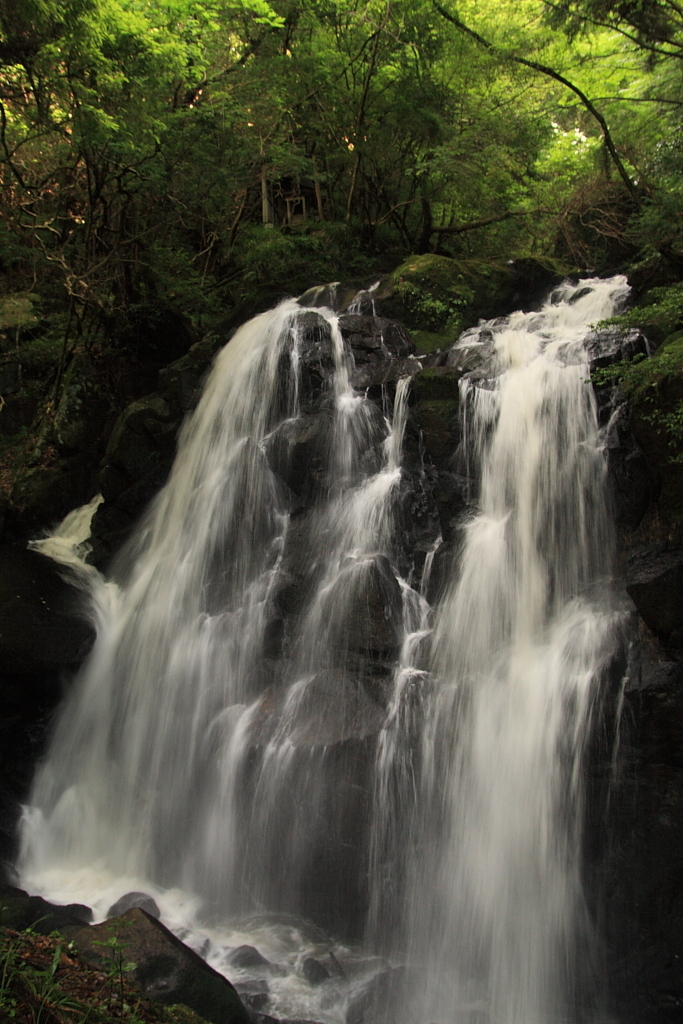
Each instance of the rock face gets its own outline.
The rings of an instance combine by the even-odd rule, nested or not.
[[[606,939],[606,963],[617,1018],[631,1024],[662,1024],[680,1021],[683,1002],[683,903],[681,899],[683,868],[683,760],[683,538],[680,527],[681,466],[671,461],[673,453],[663,430],[652,421],[653,400],[666,414],[681,399],[680,375],[665,372],[629,404],[619,389],[603,383],[597,388],[619,539],[619,554],[625,593],[637,612],[632,657],[625,680],[622,715],[617,745],[608,743],[594,767],[593,786],[602,793],[604,821],[594,820],[595,833],[602,835],[601,864],[595,883],[595,908]],[[643,342],[634,332],[627,332],[622,342],[610,338],[607,350],[620,360],[643,352]],[[666,343],[652,362],[653,371],[667,348]],[[649,373],[648,361],[639,364]]]
[[[99,967],[108,959],[120,954],[124,961],[134,964],[132,974],[148,998],[163,1005],[180,1003],[189,1007],[210,1024],[249,1024],[250,1017],[233,986],[172,934],[166,927],[140,909],[135,908],[112,920],[92,927],[67,927],[62,930],[83,957]]]
[[[52,560],[37,552],[6,544],[0,547],[0,866],[0,871],[15,852],[15,830],[19,804],[26,796],[36,757],[41,751],[50,715],[63,694],[63,685],[88,652],[94,640],[94,628],[84,614],[82,593]]]
[[[2,926],[18,931],[30,928],[37,933],[46,935],[68,927],[79,928],[89,924],[92,919],[92,912],[90,908],[79,904],[56,906],[37,896],[30,897],[24,891],[8,885],[0,884],[0,901],[2,908]]]

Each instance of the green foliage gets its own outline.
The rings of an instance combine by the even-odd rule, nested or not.
[[[478,263],[478,269],[520,257],[565,258],[574,265],[612,266],[641,250],[677,253],[683,248],[679,96],[680,74],[671,59],[648,63],[644,44],[656,37],[652,25],[623,34],[642,5],[566,0],[550,6],[537,0],[460,0],[458,13],[497,48],[493,53],[441,17],[428,0],[333,0],[325,5],[261,0],[173,0],[162,5],[132,0],[0,0],[0,269],[12,277],[12,291],[30,291],[39,279],[46,315],[71,310],[63,351],[103,333],[122,346],[138,326],[152,322],[151,307],[182,314],[198,330],[213,329],[261,290],[273,295],[302,291],[314,282],[387,271],[413,253]],[[456,332],[482,298],[465,273],[458,289],[407,278],[399,287],[406,315],[417,330]],[[642,184],[643,201],[636,208],[605,158],[604,135],[572,91],[508,56],[551,66],[599,102],[629,173]],[[286,200],[305,195],[307,222],[290,224]],[[548,27],[549,8],[556,25],[568,27],[571,38]],[[618,32],[594,26],[596,11]]]
[[[635,416],[655,431],[663,440],[667,449],[666,461],[676,464],[683,464],[683,332],[678,332],[659,349],[652,358],[636,357],[631,360],[616,363],[609,367],[596,370],[592,375],[592,380],[598,385],[609,383],[618,383],[628,398]]]
[[[683,282],[671,285],[651,288],[630,310],[601,323],[597,326],[613,326],[634,327],[642,330],[651,341],[657,344],[683,326]]]
[[[426,331],[436,332],[446,330],[458,334],[462,321],[462,313],[468,304],[467,298],[455,296],[442,297],[427,293],[411,282],[404,282],[398,285],[397,290],[405,308],[405,320],[410,325],[415,325]]]
[[[373,271],[373,260],[361,249],[358,236],[345,224],[325,223],[309,229],[293,230],[287,233],[262,227],[252,227],[245,234],[240,251],[234,255],[246,283],[274,292],[290,295],[297,295],[315,283],[324,283],[342,276],[364,276]]]
[[[20,933],[0,928],[0,1020],[25,1024],[50,1024],[56,1020],[64,1024],[187,1024],[206,1024],[195,1012],[182,1005],[157,1006],[147,1001],[126,977],[126,973],[135,967],[126,960],[123,944],[114,936],[102,945],[104,954],[102,967],[97,969],[78,957],[73,944],[56,933],[48,937],[34,934],[30,928]]]

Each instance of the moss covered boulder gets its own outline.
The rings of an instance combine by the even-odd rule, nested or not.
[[[424,353],[446,348],[455,340],[461,331],[477,323],[480,318],[491,318],[511,312],[517,308],[531,308],[539,303],[551,288],[571,272],[571,268],[552,261],[529,258],[515,261],[499,261],[476,259],[457,259],[435,254],[409,256],[378,288],[375,298],[378,314],[399,320],[409,328],[418,351]]]
[[[661,488],[656,507],[662,539],[679,544],[683,542],[683,332],[678,331],[665,341],[652,358],[625,367],[622,385],[630,401],[632,430],[650,465],[658,476]]]

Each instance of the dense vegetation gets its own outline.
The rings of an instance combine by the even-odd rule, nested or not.
[[[77,954],[73,943],[66,940],[56,932],[48,936],[38,934],[30,929],[19,932],[0,926],[0,1020],[13,1024],[123,1024],[205,1024],[194,1012],[183,1005],[164,1007],[151,1003],[131,980],[129,973],[135,966],[126,960],[116,940],[108,944],[101,968],[96,968]]]
[[[434,253],[478,266],[530,256],[562,270],[657,267],[643,282],[666,287],[680,278],[683,261],[683,93],[683,8],[673,0],[448,0],[80,0],[0,0],[0,317],[0,347],[8,354],[30,348],[22,357],[27,408],[2,428],[16,440],[39,410],[28,462],[62,443],[69,378],[86,376],[108,409],[153,387],[146,371],[177,357],[207,331],[219,331],[281,296],[333,278],[361,281],[394,268],[410,254]],[[32,368],[42,390],[38,406],[30,386]],[[131,361],[141,369],[131,381]]]

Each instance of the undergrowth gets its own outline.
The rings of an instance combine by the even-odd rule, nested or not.
[[[0,927],[0,1023],[5,1024],[203,1024],[202,1020],[192,1011],[183,1006],[160,1007],[150,1002],[128,976],[135,966],[124,957],[122,944],[114,937],[103,945],[102,963],[97,969],[78,955],[73,943],[56,933],[45,937],[29,930],[20,932]]]
[[[590,377],[596,385],[618,384],[624,392],[637,416],[663,437],[669,450],[668,463],[683,464],[683,337],[674,336],[670,341],[657,351],[653,357],[648,358],[640,354],[631,359],[615,363],[608,367],[595,370]]]

